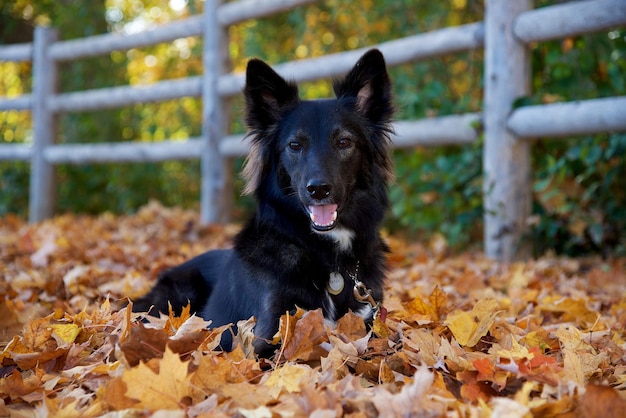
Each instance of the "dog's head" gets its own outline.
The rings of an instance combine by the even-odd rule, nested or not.
[[[246,193],[254,193],[260,203],[270,201],[307,216],[313,229],[318,232],[330,231],[340,224],[354,232],[363,222],[363,214],[378,226],[387,205],[387,184],[392,176],[392,166],[389,153],[389,138],[391,117],[393,112],[390,83],[383,56],[378,50],[373,49],[364,54],[343,80],[334,82],[335,99],[304,101],[299,99],[296,85],[285,80],[264,62],[254,59],[248,63],[244,92],[246,103],[246,120],[252,139],[252,148],[244,169],[247,182]]]

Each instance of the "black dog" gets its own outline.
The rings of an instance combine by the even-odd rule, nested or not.
[[[256,316],[255,351],[264,356],[271,355],[273,347],[269,342],[277,331],[280,316],[298,306],[309,310],[322,308],[326,320],[334,321],[351,310],[371,321],[383,296],[382,287],[387,247],[379,235],[379,228],[388,205],[387,185],[392,176],[392,166],[389,153],[390,120],[393,112],[389,79],[382,54],[376,49],[364,54],[344,79],[334,83],[335,99],[301,101],[295,84],[286,81],[262,61],[254,59],[248,63],[244,92],[246,103],[246,119],[253,147],[243,172],[248,181],[246,191],[254,194],[258,204],[256,213],[235,238],[234,249],[210,251],[164,273],[150,293],[134,304],[134,311],[146,311],[152,306],[167,313],[169,301],[177,312],[190,302],[193,310],[216,326],[233,323]],[[230,333],[223,333],[222,348],[230,351],[232,343]]]

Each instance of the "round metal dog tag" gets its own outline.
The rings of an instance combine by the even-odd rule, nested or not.
[[[344,279],[340,272],[331,272],[329,278],[327,289],[329,293],[333,295],[337,295],[341,293],[344,287]]]

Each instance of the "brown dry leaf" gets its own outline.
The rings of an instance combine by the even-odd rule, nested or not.
[[[280,351],[286,360],[293,361],[299,360],[306,361],[318,359],[327,352],[319,346],[323,343],[328,342],[328,336],[325,327],[324,317],[320,309],[307,312],[299,319],[295,321],[295,325],[292,329],[290,334],[283,337],[283,345]]]
[[[372,326],[372,330],[375,335],[381,338],[387,339],[391,337],[392,336],[392,332],[390,329],[383,320],[382,320],[380,316],[377,316],[374,320]]]
[[[596,385],[589,385],[585,387],[585,392],[579,401],[578,408],[580,416],[587,418],[622,418],[626,412],[626,399],[621,398],[619,394],[613,389],[609,387]]]
[[[448,308],[447,303],[447,297],[445,293],[441,289],[438,284],[436,285],[428,299],[433,312],[433,321],[439,321],[442,316],[446,313]]]
[[[438,360],[438,355],[441,344],[441,338],[433,333],[431,330],[410,328],[405,331],[405,344],[410,351],[417,353],[420,364],[422,362],[431,367],[435,365]]]
[[[434,322],[438,322],[445,313],[447,313],[447,296],[438,285],[436,285],[426,301],[421,296],[416,296],[414,299],[407,303],[403,304],[403,310],[398,312],[394,312],[393,316],[408,321],[412,321],[421,325],[425,325]]]
[[[318,359],[327,352],[319,346],[323,343],[328,342],[328,336],[324,322],[324,317],[321,308],[313,311],[297,313],[295,316],[287,315],[283,315],[281,322],[281,328],[279,332],[281,333],[282,345],[280,352],[284,358],[290,361],[301,360],[306,361]]]
[[[221,396],[233,403],[236,408],[228,416],[234,416],[241,409],[255,409],[265,405],[271,402],[274,403],[274,399],[271,395],[271,388],[263,385],[241,382],[223,386],[220,390]]]
[[[286,314],[282,315],[280,319],[278,332],[273,336],[272,344],[276,345],[279,344],[284,343],[294,335],[296,324],[299,319],[305,314],[305,310],[304,310],[297,306],[296,312],[292,316],[288,311]]]
[[[254,342],[256,341],[256,337],[254,331],[256,324],[256,319],[253,317],[246,320],[238,321],[237,326],[237,341],[239,346],[245,354],[245,358],[254,359],[256,355],[254,349]],[[222,332],[229,332],[230,330],[223,327]]]
[[[162,329],[154,329],[146,328],[143,323],[139,322],[132,325],[128,337],[119,344],[119,349],[123,354],[126,361],[129,366],[134,367],[142,361],[145,362],[155,357],[159,358],[163,356],[168,339],[168,334],[166,330]]]
[[[12,373],[7,376],[0,379],[0,393],[10,397],[12,399],[22,399],[34,393],[40,393],[42,390],[41,384],[42,384],[41,378],[36,374],[30,376],[25,379],[19,371],[15,369]],[[41,395],[36,397],[40,399]],[[34,399],[31,395],[30,399]]]
[[[22,330],[24,324],[20,321],[20,317],[13,301],[9,300],[0,300],[0,339],[3,341],[8,341]]]
[[[330,351],[327,356],[322,358],[321,361],[322,374],[324,379],[333,380],[340,380],[349,374],[349,370],[347,364],[347,360],[341,350],[337,347],[333,347]]]
[[[358,339],[363,337],[367,334],[367,330],[363,318],[350,311],[344,316],[339,319],[335,328],[335,332],[340,335],[344,335],[347,339]]]

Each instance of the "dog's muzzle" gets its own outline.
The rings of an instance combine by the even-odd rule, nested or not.
[[[338,214],[337,211],[337,204],[328,204],[326,205],[314,205],[308,206],[309,215],[312,223],[313,228],[319,231],[328,231],[334,228],[336,224]]]

